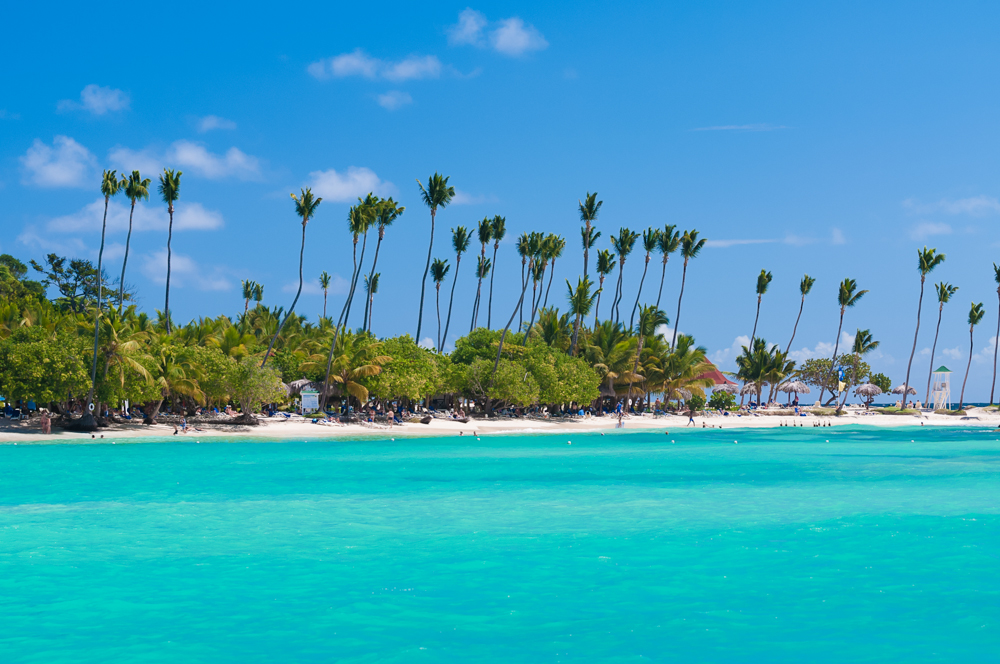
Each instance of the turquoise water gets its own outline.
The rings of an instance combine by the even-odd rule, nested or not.
[[[158,444],[0,445],[0,661],[6,662],[557,662],[994,662],[1000,654],[1000,444],[995,433],[965,429],[813,429],[753,431],[705,431],[587,435],[513,437],[195,444],[190,440]]]

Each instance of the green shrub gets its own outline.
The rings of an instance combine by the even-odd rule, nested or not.
[[[686,402],[689,409],[696,411],[700,411],[704,409],[706,402],[704,397],[699,395],[692,395]]]
[[[735,396],[729,392],[721,391],[716,391],[712,395],[707,404],[710,409],[717,410],[733,410],[736,404]]]

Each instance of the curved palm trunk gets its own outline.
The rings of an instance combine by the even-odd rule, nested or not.
[[[127,236],[122,270],[119,287],[119,311],[122,309],[124,300],[123,298],[124,292],[124,282],[130,244],[130,240],[133,226],[133,215],[136,201],[132,198],[129,220],[129,226]],[[105,220],[106,218],[106,211],[105,213]]]
[[[658,295],[656,303],[656,306],[659,310],[662,295],[662,291],[665,279],[665,271],[667,264],[669,256],[665,254],[664,258],[661,276],[661,282],[659,288]]]
[[[615,297],[612,306],[614,310],[613,320],[617,324],[620,320],[620,309],[619,305],[622,297],[622,293],[624,264],[624,260],[621,260],[619,266],[619,275],[616,287]]]
[[[527,280],[525,272],[526,259],[522,259],[522,290],[525,291],[526,290]],[[518,308],[519,306],[519,331],[523,326],[523,296],[519,301]]]
[[[375,272],[381,243],[384,238],[384,228],[379,227],[379,235],[373,260],[373,264],[369,276],[369,284],[370,284]],[[363,330],[370,331],[370,314],[369,309],[371,305],[371,298],[366,299],[366,303],[363,326]]]
[[[437,336],[438,338],[437,349],[439,353],[441,350],[441,328],[440,305],[440,283],[436,283],[436,308],[437,314],[438,334]]]
[[[970,352],[965,375],[963,382],[958,410],[962,410],[964,403],[964,393],[971,364],[972,355],[974,350],[973,339],[974,325],[970,325]],[[906,395],[904,394],[904,400]],[[905,400],[904,405],[905,407]]]
[[[167,254],[167,271],[166,282],[165,305],[165,325],[167,333],[171,333],[169,301],[169,296],[171,269],[171,259],[172,253],[171,248],[172,234],[173,204],[168,207],[169,216]]]
[[[457,283],[460,266],[461,254],[456,254],[456,270],[453,279],[453,283],[449,300],[449,304],[444,333],[444,338],[446,341],[450,323],[455,287]]]
[[[353,299],[360,274],[360,272],[363,267],[364,254],[365,254],[367,238],[367,229],[363,236],[362,243],[362,249],[358,263],[355,270],[355,274],[352,280],[352,286],[347,303],[347,307],[344,322],[345,328],[349,326],[349,318],[353,301]]]
[[[630,329],[634,324],[635,314],[638,308],[645,278],[647,273],[650,260],[650,256],[647,252],[644,268],[632,313],[630,319]]]
[[[922,299],[924,291],[925,280],[925,276],[921,274],[920,292],[918,302],[918,309],[916,326],[911,354],[908,362],[906,376],[904,381],[903,400],[903,405],[905,409],[905,401],[909,387],[909,380],[912,362],[914,357],[917,343],[920,325],[920,318],[922,307]]]
[[[831,361],[831,370],[834,368],[839,348],[839,342],[841,334],[843,318],[845,310],[845,308],[841,306],[840,320],[836,336],[834,352]],[[822,404],[822,398],[826,387],[821,386],[821,391],[818,400]],[[832,389],[830,394],[833,394]],[[904,393],[904,400],[906,395]]]
[[[804,306],[804,302],[805,296],[803,295],[801,300],[800,307],[796,321],[793,328],[793,332],[785,352],[790,352],[792,344],[797,332],[797,327],[799,323]]]
[[[475,328],[477,323],[478,315],[478,310],[480,305],[481,297],[481,285],[482,281],[480,277],[474,302],[473,315],[470,324],[470,334]]]
[[[598,319],[601,294],[603,291],[603,284],[606,277],[602,274],[599,280],[599,289],[596,303],[595,308],[595,312],[594,327],[596,328],[598,324]]]
[[[352,275],[352,280],[350,288],[350,292],[346,298],[336,325],[334,328],[333,336],[329,351],[320,403],[320,409],[325,410],[329,388],[329,384],[332,366],[332,362],[338,336],[347,311],[350,300],[356,286],[356,281],[358,272],[356,268]]]
[[[939,317],[937,323],[936,330],[931,352],[929,369],[925,401],[925,404],[930,402],[930,393],[933,370],[934,358],[936,350],[936,345],[938,338],[943,312],[943,301],[939,306]]]
[[[533,325],[537,308],[533,305],[532,309],[528,327],[526,328],[523,343],[522,345],[526,347]],[[537,288],[537,282],[533,280],[533,301]]]
[[[498,244],[495,244],[494,248],[493,259],[488,302],[488,317],[487,328],[491,330],[492,294],[493,296],[493,284],[496,271],[496,259]]]
[[[533,321],[539,310],[542,306],[542,293],[539,289],[537,300],[533,302],[532,321]],[[539,281],[533,287],[533,289],[540,284],[543,289],[544,287],[544,278],[546,267],[543,265]],[[529,323],[529,330],[531,329],[531,325]]]
[[[421,284],[421,292],[418,317],[418,324],[416,338],[418,345],[420,341],[420,335],[422,327],[422,317],[425,293],[426,280],[431,262],[432,251],[434,234],[436,209],[432,207],[431,212],[431,231],[426,265]]]
[[[679,325],[681,306],[686,280],[686,270],[688,263],[688,259],[685,257],[682,273],[682,282],[678,301],[677,314],[674,323],[674,330],[670,348],[672,351],[675,346]]]
[[[306,229],[308,219],[304,219],[302,225],[302,239],[300,249],[299,276],[299,284],[296,295],[290,308],[284,317],[270,343],[264,358],[262,362],[261,367],[265,366],[278,337],[292,314],[300,296],[303,285],[303,264]]]
[[[755,320],[752,334],[750,340],[750,348],[752,348],[756,333],[756,329],[758,325],[760,308],[762,297],[760,294],[758,297]]]
[[[997,363],[997,352],[1000,347],[1000,309],[998,309],[998,314],[997,335],[994,339],[994,352],[993,375],[991,386],[990,405],[993,405],[994,401],[994,394],[996,381]],[[1000,286],[997,290],[998,296],[998,300],[1000,300]]]
[[[524,282],[518,303],[517,303],[513,312],[501,334],[498,346],[498,350],[490,380],[489,387],[491,388],[497,371],[505,338],[514,319],[523,304],[524,297],[526,290],[527,282]],[[486,412],[491,412],[492,399],[487,395]]]
[[[102,226],[101,242],[99,252],[99,257],[97,269],[97,279],[98,283],[97,294],[97,301],[95,310],[94,325],[95,328],[93,349],[91,385],[86,402],[88,407],[92,402],[96,386],[97,359],[99,343],[100,318],[102,298],[102,260],[105,243],[106,224],[106,220],[109,201],[110,196],[105,195],[105,208]],[[89,412],[89,407],[86,412]]]
[[[554,257],[551,264],[551,269],[549,282],[546,290],[544,299],[542,304],[542,308],[545,308],[547,305],[547,301],[549,293],[551,288],[554,275],[554,271],[556,260]]]

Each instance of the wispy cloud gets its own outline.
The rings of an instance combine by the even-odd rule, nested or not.
[[[709,240],[706,240],[706,247],[726,248],[734,246],[764,244],[778,242],[774,239],[713,239]]]
[[[783,125],[776,125],[761,123],[759,124],[726,125],[701,127],[692,129],[692,131],[728,131],[751,132],[763,132],[791,128]]]
[[[517,16],[504,19],[491,23],[482,12],[467,8],[459,14],[458,22],[448,28],[449,43],[453,45],[470,45],[482,48],[488,47],[499,53],[511,57],[518,57],[530,52],[543,50],[550,45],[540,31]]]
[[[932,236],[939,235],[946,235],[952,233],[952,227],[946,223],[925,222],[921,222],[914,227],[910,232],[911,239],[918,240],[924,240]]]
[[[370,168],[350,166],[345,172],[339,172],[333,169],[322,171],[314,171],[309,174],[309,185],[316,194],[331,202],[353,202],[356,198],[365,196],[369,192],[384,196],[395,194],[397,190],[391,182],[383,181]]]
[[[902,206],[911,213],[922,214],[943,213],[949,215],[958,215],[963,214],[973,216],[983,216],[1000,213],[1000,201],[995,197],[981,195],[967,198],[950,200],[944,199],[931,203],[922,203],[913,198],[902,201]]]
[[[473,205],[498,201],[497,197],[493,195],[477,194],[473,194],[456,188],[455,195],[451,201],[451,205]]]
[[[87,186],[87,176],[97,169],[97,159],[83,146],[68,136],[56,135],[51,147],[37,138],[24,155],[19,158],[24,172],[23,183],[48,188]]]
[[[841,229],[835,227],[831,231],[831,235],[830,242],[835,245],[841,245],[846,244],[847,241]]]
[[[195,260],[190,257],[174,252],[171,257],[171,286],[180,288],[193,287],[202,291],[223,291],[231,289],[234,284],[224,268],[217,266],[206,266],[198,264]],[[147,277],[157,283],[166,283],[166,273],[167,253],[165,249],[144,256],[140,269]]]
[[[208,115],[198,120],[197,127],[199,133],[205,133],[214,130],[234,130],[237,126],[235,122],[215,115]]]
[[[441,77],[442,64],[436,56],[429,55],[425,56],[411,55],[399,61],[384,60],[372,57],[359,48],[351,52],[314,62],[307,67],[308,73],[318,80],[324,80],[357,76],[373,80],[382,79],[397,82]]]
[[[377,100],[379,105],[391,111],[396,110],[413,102],[411,95],[405,92],[396,90],[393,90],[377,96]]]
[[[110,112],[128,110],[130,106],[130,96],[122,90],[90,84],[81,91],[79,102],[72,100],[61,100],[56,107],[60,111],[84,110],[94,115],[104,115]]]
[[[103,221],[104,207],[104,198],[99,198],[74,213],[53,218],[44,223],[45,230],[57,233],[83,233],[100,230]],[[199,230],[215,230],[224,227],[223,216],[218,212],[206,209],[200,203],[194,202],[177,203],[174,218],[174,231]],[[141,202],[137,202],[133,218],[133,230],[137,232],[152,231],[165,231],[168,226],[168,214],[163,206]],[[127,231],[130,211],[130,206],[124,202],[113,200],[108,205],[107,228],[109,234]]]
[[[7,119],[12,120],[16,120],[20,119],[20,115],[9,111],[6,109],[0,109],[0,120]]]
[[[223,154],[212,153],[201,144],[186,140],[179,140],[174,143],[162,154],[150,148],[138,151],[122,147],[112,149],[109,153],[109,158],[113,164],[126,171],[137,169],[144,173],[149,174],[161,171],[164,165],[169,164],[184,171],[210,179],[221,179],[232,177],[243,180],[259,180],[261,176],[259,159],[244,152],[233,146]]]

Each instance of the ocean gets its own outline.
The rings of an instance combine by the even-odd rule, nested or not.
[[[1000,649],[1000,434],[978,428],[889,428],[817,428],[593,434],[261,442],[65,444],[0,446],[0,661],[7,663],[522,662],[995,662]]]

